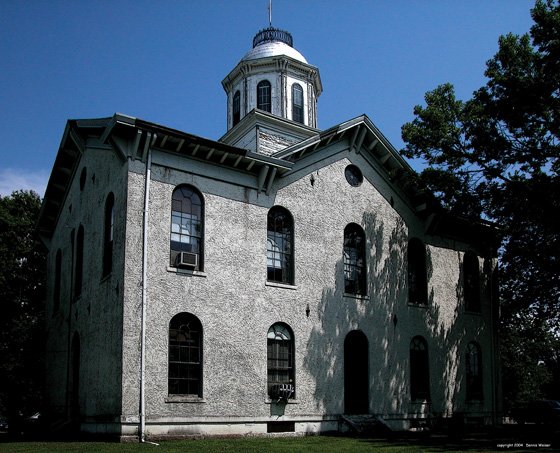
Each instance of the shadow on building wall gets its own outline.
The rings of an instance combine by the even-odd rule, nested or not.
[[[336,284],[334,288],[325,288],[316,314],[321,324],[311,330],[304,366],[316,381],[314,396],[316,408],[331,414],[344,413],[344,340],[349,331],[360,330],[367,336],[369,344],[369,412],[380,415],[397,414],[451,415],[453,411],[464,411],[464,400],[465,349],[468,342],[476,339],[481,330],[471,327],[468,333],[463,317],[458,315],[463,309],[462,304],[455,301],[435,300],[434,285],[447,285],[448,292],[455,290],[457,299],[463,301],[462,275],[455,281],[434,281],[434,266],[429,248],[427,252],[427,270],[429,294],[427,308],[408,305],[407,258],[408,230],[400,218],[389,230],[375,213],[366,213],[362,220],[367,239],[368,281],[368,298],[345,297],[342,250],[340,245],[340,258],[335,265]],[[429,350],[431,403],[422,405],[411,402],[410,391],[409,351],[411,339],[419,334],[427,340]],[[456,260],[444,266],[460,266],[460,254],[456,253]],[[446,272],[440,268],[438,272]]]

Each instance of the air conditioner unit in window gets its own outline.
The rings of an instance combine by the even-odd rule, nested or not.
[[[283,401],[287,401],[293,394],[295,389],[293,385],[289,384],[278,384],[272,386],[269,393],[271,400],[277,400],[278,402]]]
[[[186,268],[193,269],[198,266],[198,254],[189,252],[181,252],[177,255],[176,262],[177,266],[181,268]]]

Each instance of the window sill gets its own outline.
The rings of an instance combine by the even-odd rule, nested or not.
[[[278,400],[265,399],[265,404],[299,404],[299,401],[296,399],[288,399],[288,401],[283,401],[279,402]]]
[[[363,300],[368,300],[370,299],[369,295],[361,295],[349,293],[343,293],[343,297],[348,298]]]
[[[288,284],[280,283],[276,282],[266,281],[265,284],[267,286],[281,288],[295,290],[299,289],[298,288],[297,286]]]
[[[202,403],[206,403],[206,400],[202,398],[196,396],[180,395],[171,395],[165,398],[165,403],[196,403],[194,404]]]
[[[207,277],[207,273],[200,271],[185,269],[169,266],[167,268],[168,273],[169,272],[174,273],[179,275],[183,275],[197,277],[201,277],[205,278]]]

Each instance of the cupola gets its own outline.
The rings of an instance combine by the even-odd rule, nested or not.
[[[271,26],[258,32],[253,39],[253,47],[224,79],[222,85],[227,94],[227,127],[228,133],[221,139],[231,144],[240,145],[231,132],[242,123],[244,118],[252,112],[262,113],[261,118],[270,116],[287,120],[286,127],[290,129],[288,123],[305,128],[317,128],[317,99],[323,90],[318,68],[309,64],[304,56],[293,47],[293,38],[289,32]],[[296,134],[297,139],[307,138],[308,134],[309,133]],[[251,147],[260,152],[257,142]],[[295,136],[293,140],[288,140],[287,145],[297,141]],[[276,148],[283,148],[280,144]]]

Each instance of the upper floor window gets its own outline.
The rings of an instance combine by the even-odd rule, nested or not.
[[[286,325],[282,323],[276,323],[269,328],[267,336],[267,372],[268,394],[272,399],[281,398],[295,398],[294,350],[294,338],[291,329]]]
[[[169,395],[184,395],[202,397],[203,336],[202,325],[197,317],[189,313],[179,313],[172,318],[169,325],[169,346],[168,391]]]
[[[466,394],[467,400],[481,400],[483,395],[482,376],[482,364],[480,346],[475,342],[471,342],[467,345],[466,356]]]
[[[257,86],[257,108],[271,113],[271,85],[269,81],[265,80],[259,82]]]
[[[187,185],[178,187],[173,191],[172,202],[172,213],[170,243],[170,264],[173,266],[189,268],[195,270],[203,270],[203,201],[202,197],[198,191],[192,187]]]
[[[366,295],[366,245],[365,234],[362,228],[358,224],[351,223],[345,228],[344,233],[343,261],[344,269],[344,292],[349,294],[362,295]]]
[[[233,98],[233,104],[232,108],[233,116],[233,126],[234,126],[239,123],[240,119],[240,92],[236,91]]]
[[[83,167],[80,176],[79,184],[80,186],[80,190],[81,192],[84,188],[86,183],[87,175],[87,168],[85,167]]]
[[[79,298],[82,292],[83,274],[83,265],[84,243],[84,228],[81,224],[78,229],[76,240],[76,254],[74,282],[74,297]]]
[[[478,257],[473,252],[468,252],[464,254],[463,263],[463,272],[464,290],[465,308],[467,311],[480,312],[481,308],[480,297],[480,274]]]
[[[280,206],[275,206],[269,210],[267,221],[267,280],[269,281],[290,284],[294,284],[293,259],[293,222],[290,212]]]
[[[304,105],[303,98],[303,91],[302,87],[298,84],[292,84],[292,120],[304,124],[303,105]]]
[[[114,220],[114,196],[112,192],[107,197],[105,205],[104,228],[103,257],[103,276],[107,276],[112,272],[113,255]]]
[[[61,276],[62,258],[62,254],[60,249],[58,249],[56,254],[55,263],[54,281],[53,294],[53,312],[57,312],[60,308],[61,292]]]
[[[413,238],[409,241],[408,248],[408,275],[409,297],[409,303],[419,305],[427,305],[427,281],[426,258],[426,251],[424,243],[417,238]]]
[[[417,336],[412,339],[410,346],[410,382],[411,400],[430,400],[429,377],[429,366],[428,347],[424,338],[420,336]]]

